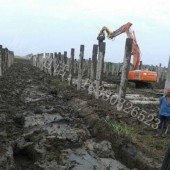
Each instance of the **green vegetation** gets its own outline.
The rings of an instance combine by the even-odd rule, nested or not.
[[[135,141],[136,137],[136,133],[125,124],[127,123],[121,122],[117,122],[117,121],[113,119],[108,121],[105,119],[106,123],[108,124],[111,129],[119,135],[128,137],[130,140]]]

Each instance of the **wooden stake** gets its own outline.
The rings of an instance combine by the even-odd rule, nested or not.
[[[96,82],[96,95],[95,96],[97,100],[99,97],[99,86],[101,85],[102,77],[102,69],[104,58],[103,60],[105,52],[105,48],[106,44],[104,42],[100,42],[99,47],[98,61],[97,66]]]
[[[119,107],[121,105],[120,100],[121,102],[121,98],[125,98],[126,94],[126,90],[128,79],[128,75],[130,64],[131,57],[132,45],[133,40],[129,38],[127,38],[126,41],[125,47],[125,51],[123,65],[121,79],[120,87],[118,97],[118,105]]]
[[[94,81],[96,78],[96,73],[97,63],[97,59],[98,45],[93,45],[92,57],[91,68],[91,72],[90,77],[91,81]]]
[[[77,91],[80,91],[81,90],[82,76],[83,63],[84,51],[84,45],[81,45],[80,48],[79,62],[78,75],[77,89]]]
[[[74,67],[74,57],[75,49],[73,48],[71,48],[71,54],[70,61],[69,74],[69,86],[73,85],[72,84],[72,82]]]

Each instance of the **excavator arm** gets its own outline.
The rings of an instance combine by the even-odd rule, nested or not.
[[[112,39],[121,34],[126,32],[128,38],[129,38],[133,39],[132,48],[133,59],[133,63],[134,69],[137,69],[139,65],[140,59],[140,50],[137,43],[136,38],[134,31],[132,31],[131,33],[130,28],[132,25],[133,24],[129,22],[127,23],[116,30],[112,32],[113,31],[111,31],[105,26],[102,28],[98,35],[97,39],[99,42],[103,42],[104,39],[105,41],[105,32],[107,33],[107,37],[110,39]]]

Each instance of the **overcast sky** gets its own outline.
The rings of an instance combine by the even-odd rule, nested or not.
[[[144,64],[150,64],[157,65],[161,62],[163,66],[168,66],[168,59],[170,55],[170,0],[144,0],[140,1],[134,0],[103,0],[105,1],[97,0],[0,0],[0,14],[1,18],[0,35],[0,44],[14,51],[18,55],[25,55],[30,53],[51,52],[61,52],[68,51],[68,55],[70,55],[70,49],[75,47],[75,57],[78,58],[80,47],[81,44],[85,45],[85,58],[88,58],[92,56],[92,45],[98,43],[96,38],[100,30],[103,26],[107,26],[112,32],[128,22],[132,23],[131,29],[135,31],[137,41],[141,51],[141,59]],[[113,62],[122,62],[124,53],[125,41],[128,36],[124,33],[115,38],[113,41],[106,39],[106,49],[105,60]]]

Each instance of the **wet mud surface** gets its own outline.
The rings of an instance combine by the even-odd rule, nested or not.
[[[155,131],[151,128],[144,125],[135,119],[122,113],[121,111],[117,111],[115,106],[111,106],[108,102],[94,99],[94,97],[88,95],[86,89],[78,94],[74,86],[70,87],[53,77],[51,77],[37,68],[31,66],[30,62],[26,60],[16,59],[14,65],[7,71],[5,75],[0,78],[0,116],[0,170],[90,170],[128,170],[132,169],[147,170],[153,170],[160,169],[160,165],[168,142],[168,137],[154,137]],[[131,129],[125,134],[120,130],[116,130],[108,124],[112,120],[121,124],[125,124]],[[149,112],[156,112],[157,106],[153,105],[141,106]],[[134,93],[134,90],[129,90],[129,93]]]

